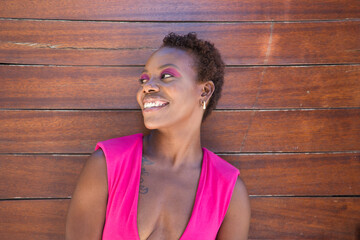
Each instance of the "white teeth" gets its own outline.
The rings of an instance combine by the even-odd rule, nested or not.
[[[144,104],[144,109],[153,107],[157,107],[166,105],[166,103],[160,102],[148,102]]]

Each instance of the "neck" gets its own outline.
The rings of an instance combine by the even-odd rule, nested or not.
[[[193,126],[182,127],[167,129],[160,129],[152,130],[149,135],[144,138],[144,154],[151,159],[162,164],[162,166],[166,167],[170,167],[176,169],[187,166],[190,167],[200,167],[203,154],[201,146],[200,133],[200,126]]]

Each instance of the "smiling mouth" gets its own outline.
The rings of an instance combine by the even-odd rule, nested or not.
[[[166,102],[148,102],[144,103],[143,111],[144,109],[144,111],[155,110],[160,109],[168,105],[170,103]]]

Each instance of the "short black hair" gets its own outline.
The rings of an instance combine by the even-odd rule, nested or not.
[[[195,32],[191,32],[185,35],[179,35],[173,32],[172,32],[164,37],[161,47],[165,47],[176,48],[187,51],[191,52],[198,59],[194,59],[196,63],[197,67],[198,75],[197,79],[200,82],[212,81],[215,85],[215,89],[210,99],[204,114],[203,117],[203,121],[207,117],[216,106],[219,99],[221,95],[222,88],[224,80],[224,70],[225,66],[220,54],[218,50],[215,48],[213,43],[197,38],[197,34]]]

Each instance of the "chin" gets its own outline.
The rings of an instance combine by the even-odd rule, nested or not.
[[[144,125],[147,129],[151,130],[160,129],[158,128],[162,128],[167,125],[160,122],[162,121],[157,121],[144,119]]]
[[[159,129],[158,128],[158,124],[149,123],[145,121],[144,120],[144,124],[146,128],[146,129],[151,130]]]
[[[194,117],[194,113],[190,111],[183,111],[180,109],[176,110],[178,111],[164,111],[142,112],[145,127],[150,130],[159,129],[180,128],[185,126],[184,123],[193,122]]]
[[[158,129],[158,128],[162,125],[158,123],[161,122],[157,119],[153,117],[149,116],[144,116],[143,114],[143,122],[145,127],[150,130]]]
[[[165,117],[147,116],[143,116],[144,124],[144,125],[147,129],[152,130],[166,128],[174,124],[174,119],[169,119],[169,117]]]

